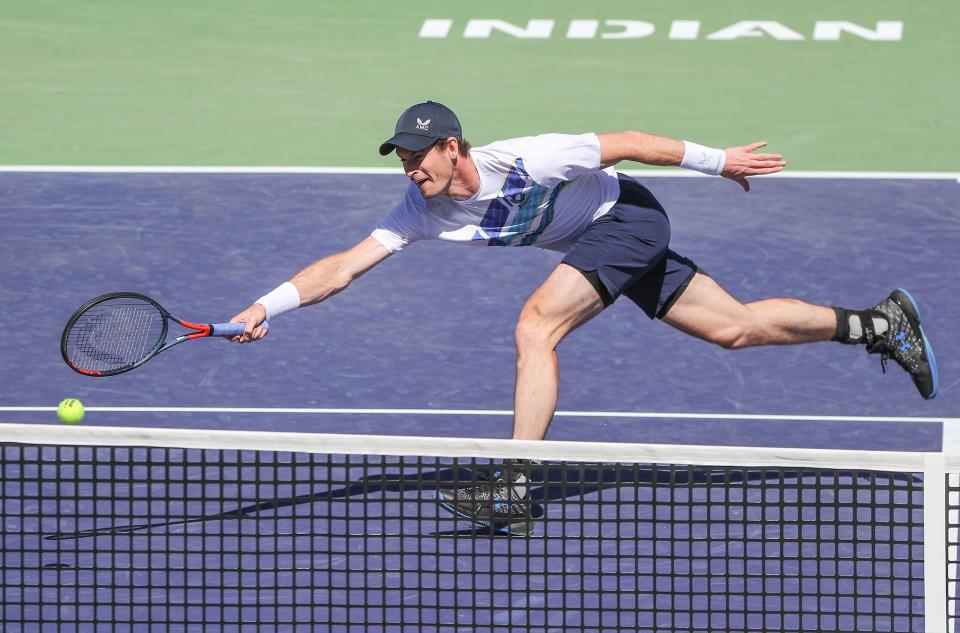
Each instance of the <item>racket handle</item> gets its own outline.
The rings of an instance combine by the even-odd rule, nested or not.
[[[244,331],[245,325],[244,323],[216,323],[210,325],[211,329],[211,336],[226,337],[230,337],[242,335]],[[269,330],[269,325],[267,321],[264,321],[261,325],[265,330]]]

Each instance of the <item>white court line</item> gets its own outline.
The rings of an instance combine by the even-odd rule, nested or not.
[[[0,173],[26,172],[31,173],[134,173],[209,174],[302,174],[401,175],[403,170],[393,167],[324,167],[302,166],[84,166],[62,165],[0,165]],[[787,171],[763,177],[769,178],[818,179],[898,179],[921,180],[952,180],[960,182],[960,172],[895,172],[873,171]],[[687,177],[700,178],[708,176],[695,172],[672,168],[658,169],[623,169],[621,173],[647,178],[664,177]]]
[[[130,413],[225,413],[258,414],[381,415],[432,415],[455,416],[513,416],[513,410],[467,409],[378,408],[301,408],[279,407],[198,407],[94,406],[86,407],[86,411]],[[737,420],[831,421],[913,423],[960,422],[960,418],[936,417],[844,416],[789,415],[777,414],[741,414],[653,412],[581,411],[556,411],[555,417],[666,419]],[[48,406],[0,406],[0,412],[54,412],[58,407]]]
[[[386,174],[403,175],[400,168],[352,167],[266,166],[100,166],[42,165],[0,165],[0,172],[61,173],[133,173],[214,174],[296,174],[300,173],[313,174],[347,174],[370,175]]]

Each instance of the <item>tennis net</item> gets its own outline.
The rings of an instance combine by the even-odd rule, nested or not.
[[[950,454],[450,439],[0,424],[2,547],[0,551],[0,618],[6,631],[383,631],[953,631],[960,484]],[[530,533],[502,533],[448,513],[437,501],[438,492],[483,486],[482,475],[503,467],[507,458],[530,459],[523,467]]]

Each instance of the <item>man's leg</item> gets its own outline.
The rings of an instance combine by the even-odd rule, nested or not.
[[[514,424],[513,439],[542,440],[556,408],[558,392],[559,372],[556,347],[566,335],[601,312],[604,306],[599,294],[580,271],[562,262],[528,300],[521,313],[516,329],[517,369],[514,408]]]
[[[733,297],[711,278],[697,272],[683,293],[661,320],[683,332],[729,349],[734,349],[762,345],[781,345],[828,341],[835,335],[837,325],[836,312],[833,308],[811,304],[789,298],[770,299],[744,304]]]
[[[731,296],[713,280],[698,272],[679,298],[663,317],[663,321],[683,332],[729,349],[766,345],[781,345],[833,340],[843,343],[864,345],[868,352],[881,355],[881,365],[885,368],[886,359],[892,359],[909,373],[921,396],[928,400],[936,396],[938,385],[938,374],[935,356],[921,325],[918,307],[908,292],[898,288],[871,310],[854,311],[816,305],[789,298],[771,299],[743,304]]]
[[[596,289],[577,268],[561,263],[527,301],[521,313],[516,330],[517,364],[513,439],[539,440],[544,437],[556,407],[559,377],[556,347],[567,334],[602,311],[604,304]],[[478,472],[469,484],[438,488],[436,493],[440,506],[458,516],[502,532],[519,535],[529,534],[533,529],[529,490],[531,477],[530,464],[521,460],[508,460],[488,472]]]

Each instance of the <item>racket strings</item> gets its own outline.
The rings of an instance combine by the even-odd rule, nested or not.
[[[163,334],[164,317],[154,305],[128,298],[97,304],[79,316],[72,325],[67,338],[67,352],[71,361],[76,367],[95,372],[111,371],[136,363],[148,355],[160,341]]]

